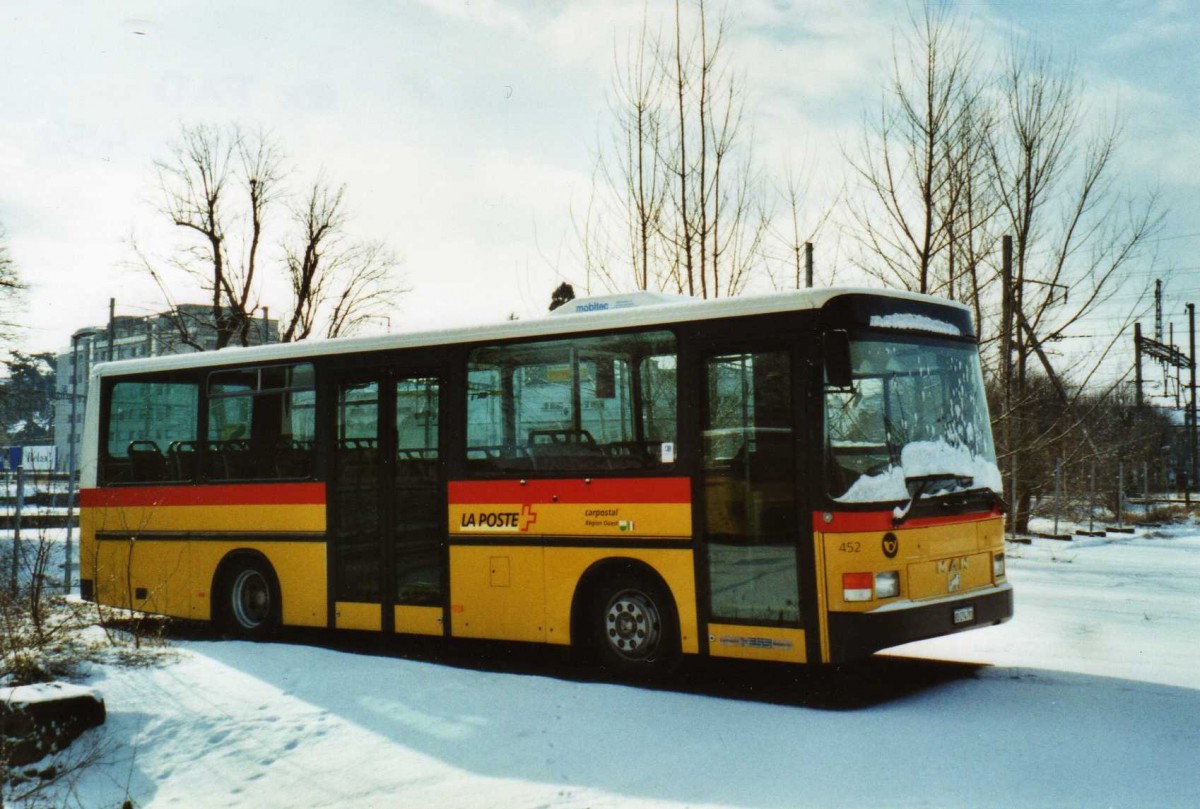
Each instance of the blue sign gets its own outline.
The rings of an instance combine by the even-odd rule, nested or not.
[[[18,446],[10,446],[0,448],[0,467],[5,471],[13,471],[21,465],[22,455],[22,448]]]

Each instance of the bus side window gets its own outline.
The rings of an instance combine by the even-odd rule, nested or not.
[[[194,468],[175,462],[171,450],[185,444],[194,445],[197,431],[199,385],[193,382],[161,379],[130,379],[116,382],[109,393],[107,422],[104,426],[105,442],[101,468],[104,485],[139,483],[187,482],[194,479]]]
[[[208,457],[206,476],[211,480],[305,479],[313,474],[314,420],[315,398],[311,363],[300,363],[295,365],[217,371],[209,376]]]
[[[616,474],[629,470],[661,470],[666,462],[661,447],[676,440],[676,350],[673,332],[656,331],[567,338],[540,342],[480,347],[471,352],[468,362],[467,421],[467,467],[476,475],[545,473]]]

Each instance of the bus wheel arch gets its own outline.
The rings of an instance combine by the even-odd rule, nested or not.
[[[282,603],[279,581],[273,566],[261,552],[245,549],[229,552],[217,566],[212,585],[212,620],[230,633],[248,639],[260,639],[268,637],[276,631],[281,623]]]
[[[572,645],[586,654],[604,670],[620,677],[644,680],[661,678],[675,670],[681,660],[679,609],[672,590],[660,574],[647,564],[632,558],[611,558],[596,562],[583,574],[574,594],[571,610],[571,631]]]

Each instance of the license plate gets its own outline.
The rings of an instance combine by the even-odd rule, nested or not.
[[[968,623],[974,620],[975,614],[974,606],[968,606],[955,609],[953,613],[953,623],[956,625]]]

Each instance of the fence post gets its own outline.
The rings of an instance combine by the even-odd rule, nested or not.
[[[11,570],[11,590],[13,598],[17,597],[19,591],[18,568],[22,515],[24,504],[24,466],[18,466],[16,472],[16,491],[13,521],[12,557]]]
[[[65,545],[63,565],[64,569],[63,580],[63,592],[68,595],[71,593],[73,577],[73,563],[74,551],[73,542],[75,515],[76,485],[74,467],[74,446],[72,446],[70,455],[72,459],[68,473],[68,483]]]
[[[1094,519],[1095,491],[1096,487],[1095,482],[1095,461],[1093,460],[1090,467],[1089,484],[1089,495],[1088,499],[1089,511],[1089,532],[1094,532]]]
[[[1057,459],[1054,472],[1055,500],[1053,533],[1057,536],[1059,533],[1059,526],[1061,507],[1061,469],[1062,463],[1061,459]]]
[[[1122,460],[1119,464],[1118,487],[1117,509],[1116,522],[1118,526],[1123,525],[1124,499],[1125,497],[1124,480],[1124,465]]]

